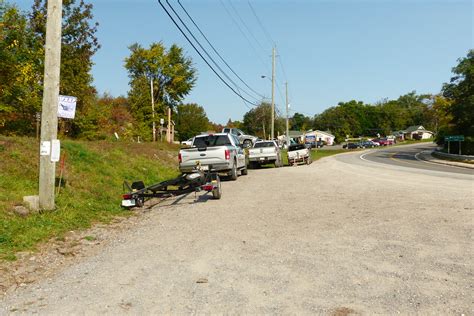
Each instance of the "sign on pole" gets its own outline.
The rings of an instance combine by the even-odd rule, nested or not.
[[[74,119],[75,115],[76,106],[77,98],[72,96],[64,96],[60,95],[59,97],[58,108],[58,117],[72,119]]]
[[[445,141],[449,141],[447,142],[454,141],[464,141],[464,135],[454,135],[450,136],[445,136]]]

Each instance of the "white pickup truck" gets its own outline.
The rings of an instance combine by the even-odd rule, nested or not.
[[[192,173],[198,164],[204,169],[211,167],[212,170],[229,175],[232,180],[236,180],[238,175],[239,170],[243,176],[247,174],[246,157],[237,137],[231,134],[225,133],[218,133],[216,134],[209,134],[199,135],[194,138],[191,148],[181,149],[179,152],[179,170],[183,173]]]
[[[308,164],[308,165],[312,163],[311,153],[309,149],[303,144],[291,144],[288,149],[288,154],[287,152],[289,166],[290,165],[295,165],[299,163],[304,163]]]
[[[252,168],[258,167],[264,164],[274,164],[276,168],[283,166],[281,156],[280,149],[277,143],[271,139],[267,141],[257,141],[252,148],[249,149],[249,163]]]

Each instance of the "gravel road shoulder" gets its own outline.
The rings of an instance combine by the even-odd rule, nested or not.
[[[235,182],[223,182],[223,199],[216,201],[200,195],[195,203],[194,194],[175,200],[169,200],[146,214],[97,251],[43,280],[20,287],[2,299],[0,313],[12,312],[49,314],[92,313],[114,314],[127,312],[135,314],[165,313],[178,314],[186,313],[371,314],[419,313],[424,314],[473,314],[473,253],[472,246],[473,210],[473,178],[468,176],[464,179],[408,172],[404,170],[381,168],[376,165],[351,164],[329,157],[307,166],[254,170]]]

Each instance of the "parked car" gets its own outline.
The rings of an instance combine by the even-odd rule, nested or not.
[[[256,167],[265,164],[273,164],[277,167],[281,167],[283,164],[282,162],[280,149],[276,141],[272,140],[267,141],[257,141],[252,148],[249,149],[249,163],[251,167]]]
[[[378,146],[380,146],[380,144],[370,141],[363,141],[359,143],[360,147],[363,148],[372,148]]]
[[[194,137],[189,139],[185,141],[183,141],[182,140],[181,145],[185,146],[189,146],[189,148],[192,144],[194,139]]]
[[[243,144],[244,148],[248,148],[253,146],[258,139],[257,137],[250,135],[244,133],[244,132],[237,128],[230,128],[227,127],[223,128],[222,133],[227,133],[231,134],[235,136],[239,139],[240,144]]]
[[[348,148],[346,149],[354,149],[361,148],[361,147],[360,143],[346,143],[348,144],[344,144],[343,147],[344,149]]]
[[[304,163],[308,164],[312,163],[311,154],[309,149],[303,144],[291,144],[288,149],[287,155],[289,164],[292,165],[300,163]]]
[[[385,146],[392,145],[394,144],[394,140],[393,139],[389,139],[384,137],[385,138],[379,138],[372,140],[375,142],[379,143],[380,146]]]
[[[198,164],[205,169],[212,166],[212,169],[220,173],[225,173],[230,176],[232,180],[236,180],[238,175],[239,170],[243,176],[247,174],[246,157],[237,137],[231,134],[225,133],[219,133],[215,134],[207,134],[195,136],[192,144],[192,148],[184,148],[179,151],[179,170],[183,173],[192,173]]]

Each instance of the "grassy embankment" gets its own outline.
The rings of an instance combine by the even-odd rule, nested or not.
[[[57,210],[21,217],[12,212],[14,206],[22,204],[22,197],[26,195],[38,195],[39,144],[34,138],[0,137],[0,260],[14,260],[16,252],[34,249],[37,244],[53,237],[60,237],[67,231],[86,228],[97,222],[107,222],[116,216],[125,216],[131,213],[120,208],[123,181],[144,180],[146,185],[177,176],[177,146],[164,144],[113,142],[92,142],[64,140],[61,144],[61,154],[66,154],[65,173],[66,185],[56,197]],[[59,163],[57,165],[57,175],[59,175]]]

